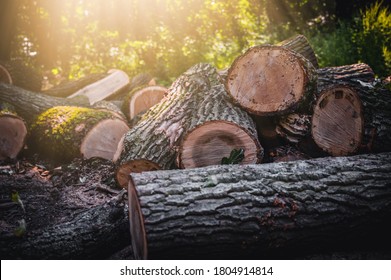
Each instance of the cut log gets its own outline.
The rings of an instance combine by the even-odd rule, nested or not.
[[[287,258],[287,248],[298,254],[304,254],[311,250],[336,248],[340,249],[349,245],[356,249],[361,244],[379,241],[378,246],[383,247],[389,236],[388,222],[391,217],[391,153],[335,158],[322,158],[313,160],[255,165],[233,166],[218,166],[194,169],[132,173],[128,188],[129,202],[136,199],[131,196],[137,193],[142,216],[134,215],[133,208],[129,207],[129,219],[139,219],[130,224],[142,223],[145,229],[132,227],[130,236],[145,236],[136,242],[132,241],[135,252],[139,252],[138,257],[145,255],[143,248],[147,248],[149,258],[164,258],[173,259],[190,258],[245,259],[275,256],[283,248],[282,255]]]
[[[198,64],[192,67],[176,80],[169,89],[167,95],[162,101],[151,108],[138,123],[138,124],[129,131],[119,145],[119,148],[115,157],[118,161],[119,166],[116,176],[118,182],[121,186],[126,187],[129,179],[129,173],[161,169],[170,169],[175,163],[175,159],[177,155],[177,150],[185,133],[198,122],[199,112],[208,108],[213,108],[212,104],[207,100],[214,100],[213,96],[216,92],[213,88],[222,86],[222,81],[215,68],[207,64]]]
[[[112,160],[117,148],[118,143],[123,136],[129,129],[128,125],[124,120],[117,117],[112,112],[78,107],[64,107],[51,108],[40,115],[32,126],[31,131],[31,139],[30,148],[36,150],[41,154],[61,162],[71,160],[77,157],[89,158],[96,157]]]
[[[335,156],[349,155],[356,153],[361,146],[364,126],[364,122],[362,105],[359,97],[354,89],[346,86],[334,86],[324,90],[320,95],[314,109],[314,113],[312,119],[312,125],[311,130],[314,141],[320,148],[329,154]]]
[[[344,85],[350,88],[350,90],[355,92],[362,104],[362,117],[364,120],[364,125],[362,138],[360,152],[382,152],[391,150],[391,92],[384,84],[375,80],[372,69],[367,64],[354,64],[338,67],[323,68],[318,70],[320,92],[324,92],[338,85]],[[340,121],[345,123],[344,115],[341,111]],[[349,143],[344,144],[349,146]]]
[[[298,144],[302,139],[307,137],[311,135],[311,116],[306,114],[300,114],[294,113],[283,117],[279,119],[278,123],[276,126],[276,133],[286,140],[292,144]]]
[[[292,37],[277,44],[278,46],[282,46],[296,52],[300,54],[310,61],[312,65],[316,68],[319,68],[318,62],[315,53],[308,40],[305,36],[300,34]]]
[[[161,101],[169,89],[161,86],[147,86],[145,87],[137,88],[130,92],[125,98],[122,106],[123,111],[131,122],[136,116],[140,116],[144,113],[150,108]],[[137,118],[139,121],[140,117]],[[135,120],[134,124],[137,122]]]
[[[17,115],[11,105],[4,103],[0,103],[0,161],[7,159],[15,159],[24,147],[27,134],[27,129],[24,120]]]
[[[339,251],[355,252],[361,249],[390,250],[389,237],[391,233],[388,224],[391,217],[391,189],[389,183],[391,179],[391,153],[337,158],[326,158],[285,163],[243,166],[219,166],[195,169],[149,172],[132,175],[143,215],[150,258],[173,259],[183,258],[202,259],[222,258],[227,259],[264,259],[277,258],[302,259],[308,255]],[[91,177],[82,185],[78,179],[76,185],[59,186],[35,173],[26,172],[11,176],[0,172],[0,223],[0,259],[104,259],[129,244],[129,232],[128,207],[120,194],[111,200],[107,192],[99,192],[97,187],[111,181],[100,177],[105,164],[101,162],[93,165]],[[17,237],[13,233],[18,221],[24,215],[27,225],[24,237]],[[10,197],[13,190],[18,193],[25,208],[25,213]],[[97,204],[96,199],[102,196],[107,197]],[[76,175],[83,168],[76,168]]]
[[[37,70],[32,67],[27,65],[21,60],[17,59],[18,60],[13,60],[0,62],[0,81],[4,81],[5,82],[28,90],[35,91],[40,91],[42,86],[42,76]]]
[[[97,102],[105,99],[111,96],[116,94],[121,91],[126,89],[129,85],[129,79],[128,75],[124,72],[120,70],[111,70],[107,76],[102,79],[79,90],[68,97],[68,98],[72,98],[80,95],[88,97],[90,104],[93,104]]]
[[[223,157],[229,157],[230,151],[244,149],[244,157],[240,164],[258,163],[263,158],[263,149],[258,141],[256,128],[254,123],[250,116],[240,108],[233,104],[222,83],[221,85],[212,88],[208,98],[198,105],[199,110],[195,112],[193,116],[196,121],[189,127],[179,148],[177,159],[177,165],[181,168],[192,168],[212,165],[221,164]]]
[[[58,106],[90,106],[88,100],[84,97],[79,97],[71,99],[67,99],[49,96],[42,94],[25,90],[16,86],[2,83],[0,83],[0,102],[4,102],[12,104],[19,116],[23,118],[28,124],[31,124],[39,114],[53,107]]]
[[[314,90],[316,90],[316,74],[315,69],[309,61],[301,55],[282,46],[256,46],[246,51],[246,53],[236,59],[229,70],[226,85],[228,91],[232,96],[244,109],[253,114],[261,116],[267,116],[280,115],[291,112],[299,108],[300,106],[305,107],[305,103],[310,101]]]
[[[71,81],[67,81],[62,83],[47,90],[43,91],[44,94],[57,97],[67,97],[73,94],[87,86],[96,82],[104,78],[109,75],[106,73],[94,73],[86,76],[77,80]]]

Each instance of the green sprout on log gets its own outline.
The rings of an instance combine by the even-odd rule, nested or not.
[[[221,162],[221,164],[225,165],[232,164],[238,164],[242,162],[244,158],[244,149],[242,148],[238,149],[233,149],[231,152],[229,157],[224,157]]]

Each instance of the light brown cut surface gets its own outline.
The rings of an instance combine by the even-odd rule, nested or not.
[[[167,91],[167,88],[159,86],[149,86],[147,87],[142,89],[136,92],[132,97],[129,103],[129,109],[130,115],[129,113],[130,119],[131,119],[138,115],[140,113],[144,112],[154,105],[160,102],[163,98]]]
[[[118,144],[122,138],[125,133],[130,129],[124,120],[118,119],[108,119],[100,122],[92,129],[88,133],[83,140],[80,149],[81,153],[84,158],[99,157],[104,158],[109,160],[113,160],[114,155],[117,150]]]
[[[4,115],[0,117],[0,160],[5,160],[3,159],[9,158],[14,159],[24,147],[26,135],[27,135],[27,130],[24,121],[17,117]]]
[[[224,157],[228,157],[233,149],[238,149],[243,148],[245,157],[241,164],[245,164],[256,163],[258,160],[257,153],[259,152],[259,148],[255,143],[254,139],[243,129],[236,124],[225,121],[209,121],[191,131],[185,138],[181,146],[178,160],[180,168],[190,168],[221,164],[222,158]]]
[[[340,156],[352,154],[360,147],[362,141],[364,121],[363,119],[361,102],[357,94],[352,88],[345,86],[335,86],[325,90],[321,93],[314,110],[312,121],[312,136],[316,144],[323,150],[333,156]]]
[[[143,159],[136,159],[138,160],[133,160],[119,166],[116,173],[116,180],[119,185],[124,188],[128,188],[127,187],[129,183],[129,177],[131,173],[138,173],[146,171],[154,171],[159,170],[161,169],[159,165],[151,161]]]
[[[295,105],[303,98],[307,81],[302,63],[291,51],[281,47],[265,46],[251,48],[243,55],[237,59],[229,70],[227,82],[227,89],[240,105],[250,112],[259,115],[269,115],[278,112],[283,112]]]

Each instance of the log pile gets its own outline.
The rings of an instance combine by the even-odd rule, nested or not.
[[[391,151],[391,93],[375,76],[371,68],[364,63],[334,67],[319,68],[315,54],[306,38],[300,35],[275,45],[254,46],[236,58],[229,69],[220,72],[211,65],[203,63],[192,66],[167,88],[157,85],[151,76],[143,74],[131,79],[122,71],[116,70],[94,75],[41,92],[19,87],[13,83],[13,77],[4,65],[0,63],[0,104],[11,104],[12,113],[0,114],[0,160],[16,158],[27,142],[27,147],[45,158],[52,158],[59,162],[69,162],[76,157],[86,159],[98,157],[111,161],[115,167],[112,172],[117,185],[128,191],[129,220],[134,258],[161,257],[169,251],[175,257],[198,248],[211,252],[217,257],[236,252],[242,257],[268,248],[291,247],[303,236],[313,239],[325,227],[333,237],[339,229],[348,233],[352,227],[361,230],[361,223],[368,225],[374,214],[370,209],[379,209],[381,216],[376,222],[377,227],[390,216],[389,199],[389,153],[373,154]],[[23,255],[24,245],[13,240],[13,247],[24,257],[42,258],[32,253]],[[55,222],[46,228],[55,236],[64,234]],[[365,153],[370,154],[355,157],[333,158],[338,156],[351,156]],[[47,245],[46,250],[55,256],[55,249]],[[41,235],[38,242],[53,242]],[[366,164],[375,164],[373,168],[366,169]],[[77,257],[87,257],[79,251]],[[370,171],[379,172],[374,175],[368,175]],[[95,234],[92,226],[88,234]],[[67,258],[72,253],[60,255]],[[301,161],[321,157],[317,160]],[[189,169],[173,171],[168,169]]]

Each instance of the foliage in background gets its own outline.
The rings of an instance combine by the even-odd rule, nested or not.
[[[275,43],[298,33],[306,34],[317,53],[321,66],[334,66],[362,61],[368,63],[381,76],[389,75],[391,62],[390,45],[390,11],[378,2],[370,8],[363,8],[361,13],[349,15],[336,13],[339,3],[334,0],[241,0],[235,1],[213,0],[97,0],[93,1],[79,0],[64,1],[60,0],[17,0],[19,4],[17,33],[14,39],[13,57],[20,57],[37,67],[54,83],[64,79],[75,79],[91,73],[107,71],[112,68],[123,69],[131,77],[143,72],[147,72],[158,78],[159,82],[167,85],[192,65],[199,62],[210,62],[220,69],[228,67],[234,59],[250,46],[267,43]],[[368,1],[357,1],[363,6]]]

